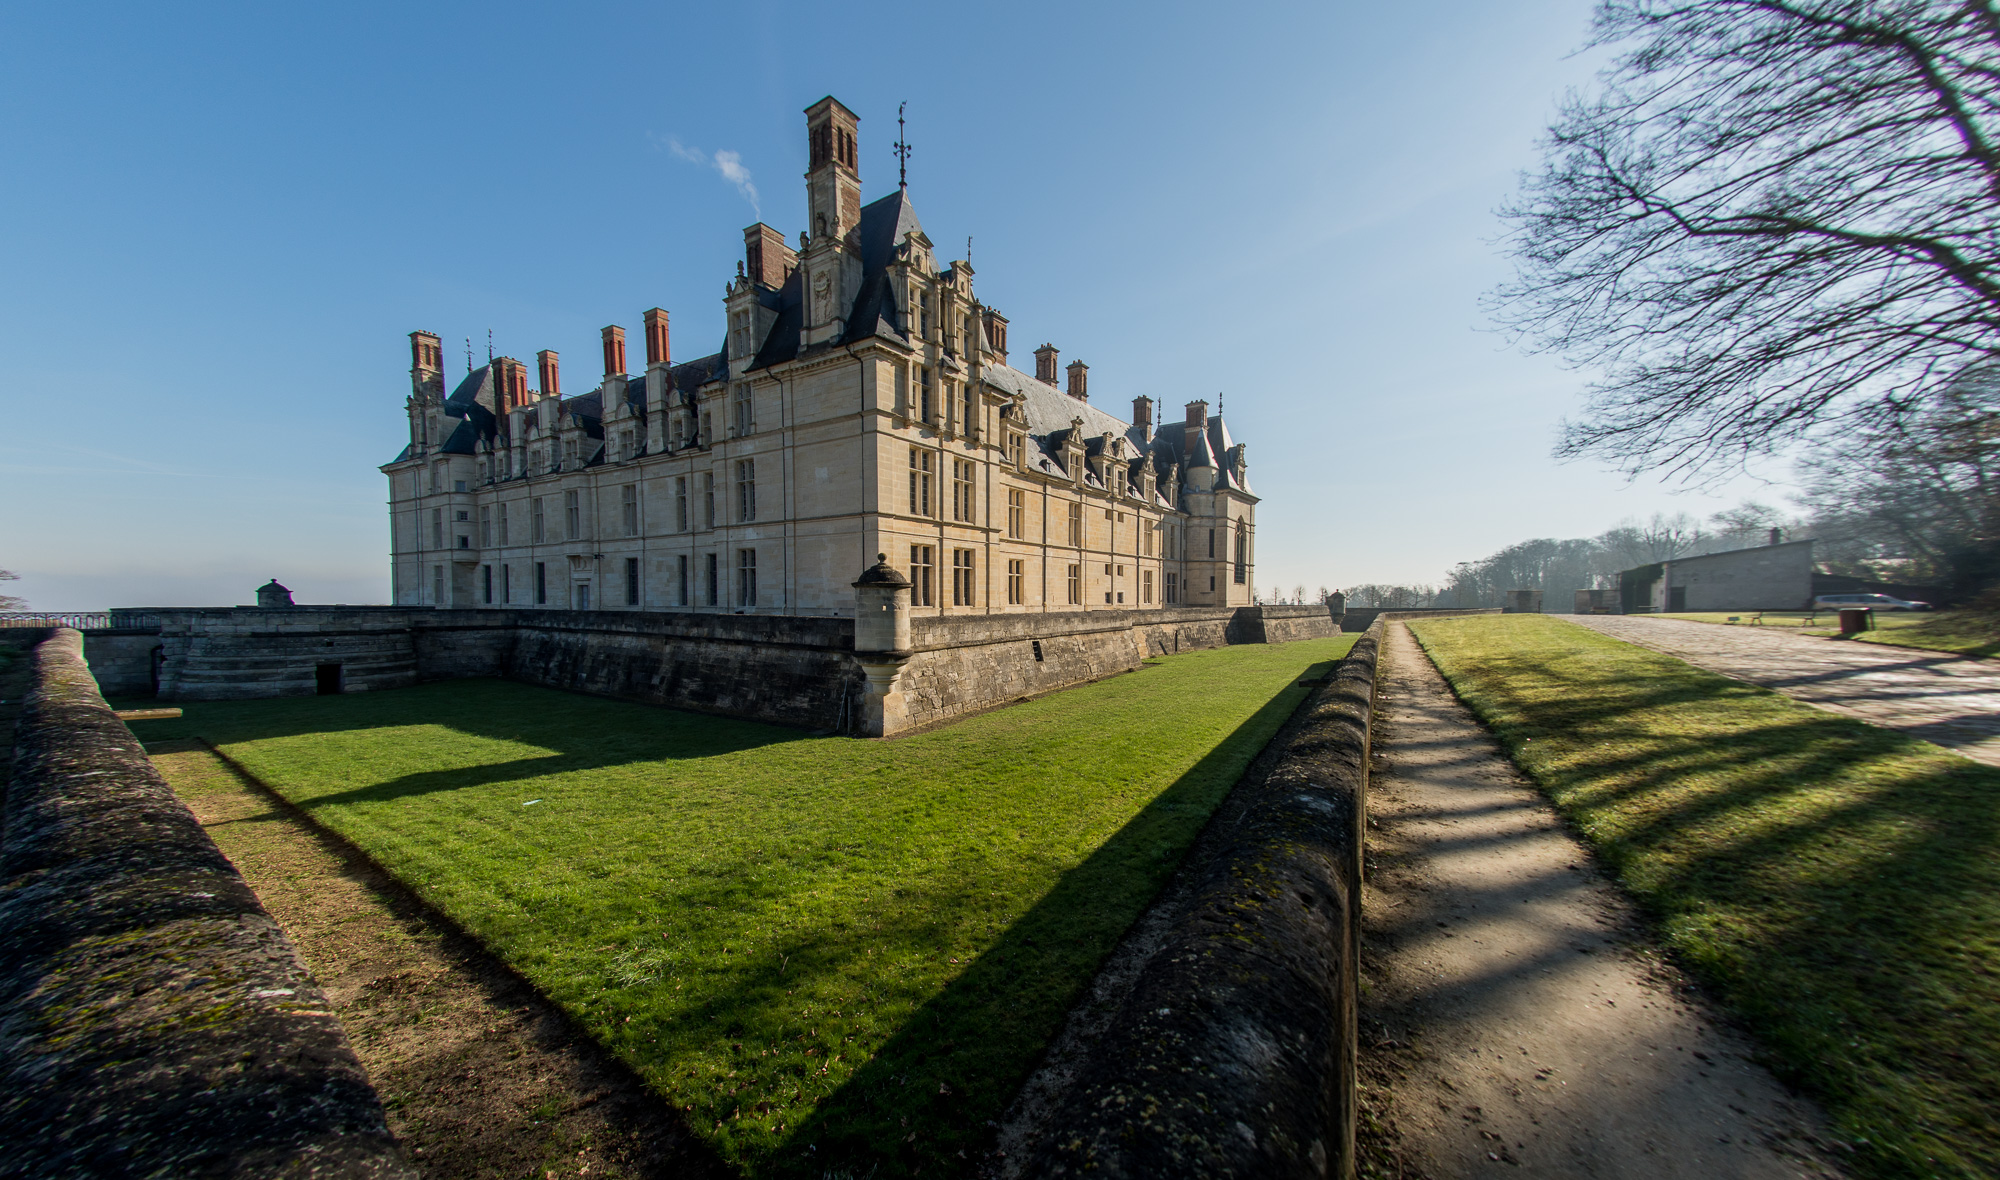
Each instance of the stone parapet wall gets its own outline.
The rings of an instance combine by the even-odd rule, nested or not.
[[[8,1145],[0,1173],[16,1176],[277,1176],[390,1179],[412,1176],[389,1133],[377,1098],[317,985],[278,926],[151,765],[139,743],[106,706],[82,657],[82,636],[64,628],[34,649],[33,688],[17,720],[0,855],[0,1140]]]

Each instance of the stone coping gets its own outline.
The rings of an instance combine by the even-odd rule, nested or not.
[[[1184,871],[1192,885],[1163,942],[1087,1059],[1024,1171],[1024,1176],[1325,1178],[1350,1176],[1353,1168],[1360,883],[1374,684],[1383,623],[1374,624],[1277,739],[1285,744],[1268,775],[1239,784],[1213,818]]]
[[[79,632],[56,629],[33,653],[33,688],[19,715],[0,851],[0,1140],[8,1144],[0,1173],[23,1176],[272,1176],[398,1180],[414,1176],[388,1131],[378,1099],[322,993],[273,919],[152,766],[139,742],[106,706],[82,658]]]

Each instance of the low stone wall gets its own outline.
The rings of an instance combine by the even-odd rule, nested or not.
[[[1378,619],[1414,619],[1457,616],[1494,615],[1504,613],[1500,607],[1478,608],[1372,608],[1347,608],[1338,623],[1344,632],[1365,631]]]
[[[1024,1176],[1319,1178],[1351,1176],[1353,1165],[1358,927],[1373,690],[1382,625],[1373,625],[1286,731],[1281,759],[1261,781],[1241,783],[1211,821],[1187,867],[1193,886],[1172,927],[1078,1075]]]
[[[151,695],[157,690],[154,681],[155,651],[162,648],[159,627],[90,629],[82,631],[85,657],[101,691],[107,695]]]
[[[1268,643],[1290,642],[1307,639],[1329,637],[1340,632],[1340,625],[1325,604],[1287,606],[1264,606],[1256,607],[1262,626],[1262,641]]]
[[[0,1171],[15,1176],[264,1176],[401,1178],[412,1176],[388,1132],[377,1098],[317,987],[281,930],[153,768],[138,742],[105,705],[82,655],[82,636],[64,628],[34,649],[34,688],[18,719],[0,864],[0,1140],[7,1145]]]

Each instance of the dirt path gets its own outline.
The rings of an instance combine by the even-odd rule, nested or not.
[[[1799,701],[1932,742],[1977,761],[2000,766],[2000,662],[1908,648],[1799,635],[1780,628],[1722,625],[1648,616],[1575,616],[1568,619],[1621,640],[1648,647],[1718,674],[1773,689]]]
[[[1378,693],[1376,764],[1371,794],[1370,880],[1365,899],[1363,1066],[1371,1111],[1381,1125],[1366,1144],[1370,1175],[1454,1177],[1520,1174],[1548,1177],[1696,1178],[1837,1177],[1817,1145],[1826,1140],[1820,1115],[1750,1060],[1748,1044],[1717,1021],[1652,946],[1621,893],[1599,873],[1585,850],[1448,689],[1401,624],[1390,625]]]
[[[730,1174],[682,1128],[679,1116],[470,938],[439,928],[409,894],[358,856],[312,828],[197,742],[153,745],[153,761],[291,938],[325,991],[386,1106],[391,1127],[422,1174],[432,1177],[718,1177]]]

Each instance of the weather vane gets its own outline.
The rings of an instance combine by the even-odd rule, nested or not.
[[[912,149],[906,141],[904,130],[905,123],[904,114],[907,102],[899,103],[898,114],[899,136],[894,148],[894,154],[899,158],[899,188],[907,190],[907,161]]]

